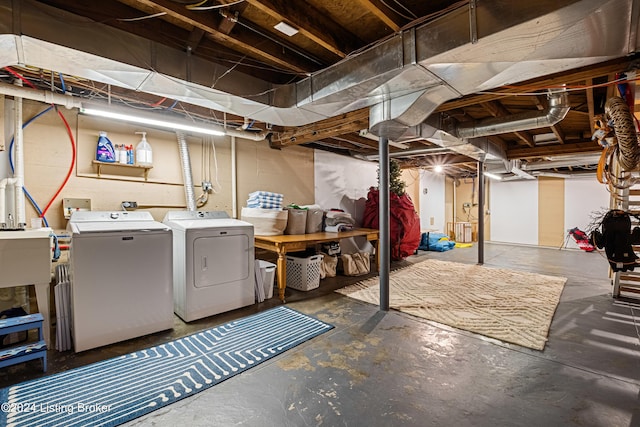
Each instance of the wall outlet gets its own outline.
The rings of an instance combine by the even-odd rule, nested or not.
[[[133,201],[123,201],[122,203],[122,207],[125,209],[134,209],[138,207],[137,202]]]

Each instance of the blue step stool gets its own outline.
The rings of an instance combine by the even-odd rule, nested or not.
[[[24,362],[30,360],[41,358],[43,366],[43,372],[46,372],[46,353],[47,347],[43,335],[43,316],[39,313],[29,315],[0,319],[0,334],[6,334],[34,329],[38,329],[39,341],[25,344],[4,349],[0,349],[0,368]]]

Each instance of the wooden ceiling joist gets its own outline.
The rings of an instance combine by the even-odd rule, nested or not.
[[[354,36],[333,21],[328,19],[318,19],[324,15],[312,6],[306,2],[295,2],[288,0],[246,0],[247,3],[279,21],[283,21],[296,27],[301,35],[306,37],[334,54],[340,58],[344,58],[347,54],[357,49],[358,44]]]
[[[369,125],[369,112],[367,108],[366,108],[343,114],[339,116],[326,119],[307,126],[299,127],[291,127],[284,130],[273,135],[272,140],[272,144],[276,146],[298,145],[323,139],[341,135],[352,132],[356,132],[362,129],[368,129]]]
[[[224,44],[241,53],[249,54],[270,64],[274,64],[283,69],[293,71],[297,73],[307,73],[317,68],[309,62],[294,56],[284,59],[282,53],[282,47],[251,32],[245,32],[232,36],[219,31],[219,20],[213,19],[215,15],[203,14],[189,10],[183,5],[167,0],[135,0],[135,3],[152,9],[157,12],[163,12],[173,19],[205,31],[210,38]]]
[[[200,43],[203,38],[205,33],[202,29],[198,28],[194,28],[189,35],[188,39],[187,40],[187,48],[191,50],[191,52],[195,52],[195,51],[200,44]]]
[[[397,13],[392,10],[381,1],[379,0],[358,0],[365,8],[373,14],[379,19],[386,25],[394,31],[399,31],[401,27],[402,19]]]

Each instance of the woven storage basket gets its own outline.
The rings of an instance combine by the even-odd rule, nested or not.
[[[271,209],[253,208],[243,207],[241,211],[241,220],[248,222],[254,225],[254,235],[272,236],[273,235],[282,235],[287,226],[288,218],[288,211],[284,210]]]

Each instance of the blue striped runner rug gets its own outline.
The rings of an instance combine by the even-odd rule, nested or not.
[[[79,368],[19,384],[0,390],[0,425],[13,426],[115,426],[150,412],[211,387],[333,328],[333,326],[284,306],[275,308],[167,343]]]

